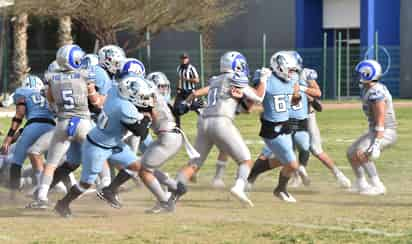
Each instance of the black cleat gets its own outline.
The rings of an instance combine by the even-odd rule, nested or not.
[[[108,203],[111,207],[118,209],[119,209],[123,206],[122,205],[119,200],[117,194],[116,194],[107,188],[102,188],[104,189],[98,190],[96,192],[97,196],[102,200],[103,200]]]
[[[187,187],[183,183],[179,182],[177,184],[177,189],[175,190],[169,189],[169,190],[172,194],[170,198],[170,200],[174,201],[176,203],[183,195],[187,193]]]
[[[68,205],[63,203],[63,201],[62,200],[58,200],[54,208],[55,212],[61,216],[61,217],[66,218],[72,217],[72,213]]]

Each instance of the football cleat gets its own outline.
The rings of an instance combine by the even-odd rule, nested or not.
[[[305,186],[309,186],[311,182],[310,178],[309,177],[305,167],[301,165],[301,167],[300,165],[297,171],[302,180],[302,182]]]
[[[49,208],[49,204],[48,201],[42,200],[36,200],[29,203],[29,204],[25,206],[25,208],[30,209],[34,209],[45,210]]]
[[[289,183],[288,184],[289,187],[294,188],[300,187],[302,184],[302,180],[300,176],[297,172],[295,172],[290,179]]]
[[[230,193],[240,201],[244,204],[249,207],[254,207],[254,205],[252,201],[250,200],[246,194],[243,189],[239,189],[239,188],[235,186],[231,188]]]
[[[281,200],[289,203],[295,203],[297,202],[295,198],[289,193],[286,191],[276,191],[276,190],[273,192],[274,196],[275,196]]]
[[[68,205],[63,203],[63,201],[62,200],[58,200],[54,208],[55,212],[61,216],[61,217],[68,218],[72,216],[72,213]]]
[[[175,211],[175,206],[174,201],[170,200],[167,202],[157,202],[154,207],[153,207],[149,209],[145,210],[145,213],[150,214],[156,214],[167,213],[171,213]]]
[[[340,187],[348,189],[351,188],[351,181],[340,171],[338,171],[335,176],[337,180],[337,182]]]
[[[367,179],[361,178],[363,179],[357,179],[350,189],[349,188],[349,192],[358,193],[368,191],[368,189],[372,187],[366,180]]]
[[[225,184],[223,180],[218,178],[214,178],[212,182],[212,187],[219,189],[224,188],[225,186]]]
[[[170,192],[172,193],[169,199],[175,203],[185,194],[187,193],[187,187],[181,182],[177,182],[177,189],[175,190],[169,189],[169,193]]]
[[[107,188],[103,188],[102,190],[97,190],[96,193],[98,197],[102,200],[106,202],[112,207],[118,209],[120,209],[122,206],[116,194]]]

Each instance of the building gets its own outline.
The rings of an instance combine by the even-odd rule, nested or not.
[[[378,55],[384,69],[389,68],[383,80],[395,97],[412,97],[412,71],[408,68],[412,66],[412,60],[406,55],[399,55],[412,52],[412,18],[409,17],[412,10],[412,1],[407,0],[272,0],[249,0],[246,11],[217,29],[215,43],[216,48],[221,51],[231,49],[244,51],[253,69],[262,65],[262,35],[266,33],[267,52],[266,57],[266,62],[275,51],[283,49],[297,49],[304,57],[304,61],[307,66],[315,68],[319,71],[320,82],[323,87],[327,97],[348,96],[356,96],[359,92],[358,83],[353,73],[353,69],[357,62],[366,56],[374,57],[375,51],[375,41],[378,45]],[[153,39],[152,50],[177,50],[182,49],[196,50],[199,45],[199,34],[192,32],[178,32],[170,31],[161,34]],[[338,53],[340,43],[340,61]],[[340,91],[337,90],[340,83]]]

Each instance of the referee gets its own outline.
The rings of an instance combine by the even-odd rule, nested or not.
[[[176,119],[177,126],[180,127],[180,116],[189,111],[189,109],[198,110],[193,107],[193,103],[190,108],[185,104],[185,100],[192,92],[192,91],[196,89],[196,86],[199,82],[199,77],[198,73],[196,69],[190,62],[190,58],[187,53],[183,53],[180,57],[181,62],[177,69],[178,78],[178,82],[175,101],[174,106],[174,111]]]

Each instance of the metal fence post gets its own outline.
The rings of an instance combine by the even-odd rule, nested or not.
[[[146,34],[146,38],[147,46],[146,44],[147,52],[147,59],[148,73],[152,72],[151,71],[151,40],[150,31],[147,31]]]
[[[374,56],[375,54],[375,60],[379,62],[379,49],[378,42],[379,44],[378,40],[379,42],[378,37],[378,31],[375,31],[374,46],[374,52],[375,50]]]
[[[263,51],[262,56],[262,67],[266,67],[266,33],[263,33],[262,48],[262,53]]]
[[[322,74],[323,78],[322,85],[322,90],[323,98],[326,98],[326,91],[327,69],[327,32],[324,32],[323,35],[323,67]]]
[[[201,83],[201,87],[204,87],[204,55],[203,38],[202,33],[200,33],[199,38],[199,47],[200,59],[200,63]]]
[[[338,75],[337,73],[338,91],[337,90],[338,97],[338,101],[342,100],[341,99],[341,66],[342,52],[341,54],[342,48],[342,34],[340,31],[338,34],[338,52],[337,57],[338,55],[337,65],[337,69]]]
[[[3,56],[1,57],[3,60],[1,69],[2,67],[3,83],[3,94],[5,100],[8,90],[8,81],[9,77],[8,70],[9,72],[8,65],[8,61],[9,41],[9,37],[8,39],[9,31],[9,24],[7,14],[4,14],[3,16],[4,26],[3,24],[4,29],[2,30],[4,35],[3,37],[4,39],[2,40],[3,44]]]

